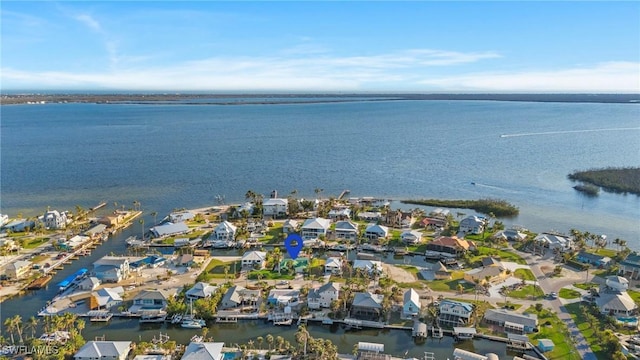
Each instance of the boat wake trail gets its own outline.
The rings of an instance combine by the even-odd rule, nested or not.
[[[617,131],[640,130],[640,127],[633,127],[629,128],[615,128],[593,129],[571,130],[558,131],[540,132],[523,133],[507,134],[503,134],[499,136],[502,138],[515,137],[528,136],[551,135],[560,134],[581,133],[594,132]]]

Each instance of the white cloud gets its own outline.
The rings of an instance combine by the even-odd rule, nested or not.
[[[632,62],[607,62],[589,66],[582,66],[570,69],[563,69],[552,71],[541,71],[503,72],[491,72],[475,73],[457,76],[434,78],[420,81],[421,84],[448,90],[475,90],[498,91],[542,91],[577,92],[581,91],[624,92],[640,92],[640,63]]]
[[[100,23],[96,20],[90,15],[86,14],[80,14],[73,17],[78,21],[79,21],[91,29],[100,33],[103,33],[102,27],[101,27]]]

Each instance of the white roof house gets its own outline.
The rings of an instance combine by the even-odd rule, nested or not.
[[[301,235],[304,240],[309,240],[318,239],[322,235],[326,236],[328,230],[331,224],[330,220],[323,218],[316,218],[312,219],[307,219],[303,224],[301,228]]]
[[[619,276],[611,275],[613,276],[607,276],[606,279],[606,285],[611,288],[621,292],[627,291],[629,286],[629,282],[626,278]]]
[[[366,227],[364,236],[369,239],[387,238],[385,237],[387,237],[389,233],[389,229],[385,226],[372,223]]]
[[[186,224],[182,222],[178,223],[171,223],[169,222],[164,224],[153,227],[148,230],[156,237],[163,237],[176,235],[188,233],[190,230]]]
[[[595,301],[602,314],[620,315],[627,316],[632,314],[638,307],[633,300],[628,294],[627,292],[618,292],[604,293],[602,291]]]
[[[421,242],[422,238],[422,233],[418,231],[414,230],[409,230],[411,231],[405,231],[401,234],[401,238],[403,242],[411,244],[416,244]]]
[[[288,200],[281,198],[269,198],[263,202],[263,215],[271,217],[283,216],[287,214],[288,208]]]
[[[242,266],[248,266],[255,267],[256,265],[261,268],[264,267],[265,262],[267,253],[262,251],[250,251],[245,253],[242,257]]]
[[[80,360],[94,360],[98,359],[103,360],[125,360],[130,351],[131,347],[131,341],[89,341],[77,351],[73,359]]]
[[[358,269],[362,269],[369,273],[374,273],[381,274],[383,271],[383,269],[381,261],[374,260],[370,260],[356,259],[353,264],[353,268],[354,270]]]
[[[343,262],[341,258],[334,257],[330,257],[326,260],[324,268],[325,270],[325,274],[339,274],[342,272],[342,268]]]
[[[421,308],[421,302],[418,293],[414,289],[410,288],[404,293],[403,300],[403,308],[402,313],[403,317],[408,318],[419,315]]]
[[[485,224],[485,220],[480,218],[476,216],[470,216],[460,221],[459,226],[459,231],[463,233],[480,234],[484,231]]]
[[[222,360],[223,358],[222,349],[225,343],[221,342],[191,342],[186,348],[181,360]]]
[[[562,251],[571,249],[573,246],[573,241],[568,237],[556,234],[542,233],[535,237],[534,241],[541,243],[542,245],[551,249],[558,249]]]
[[[215,228],[212,235],[214,240],[225,240],[230,241],[235,239],[235,235],[237,230],[237,227],[227,221],[224,221],[219,224]]]
[[[188,290],[185,294],[188,299],[200,299],[209,297],[217,290],[218,286],[213,286],[207,283],[203,282],[197,282],[193,287]]]

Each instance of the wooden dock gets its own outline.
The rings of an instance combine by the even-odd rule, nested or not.
[[[52,278],[52,276],[50,275],[45,275],[41,277],[36,279],[30,283],[27,287],[28,290],[36,290],[40,289],[46,285]]]

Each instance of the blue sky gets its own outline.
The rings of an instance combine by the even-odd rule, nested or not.
[[[3,90],[88,90],[223,91],[473,92],[640,92],[640,2],[481,2],[419,2],[332,2],[304,2],[120,1],[9,1],[1,3],[1,78]]]

